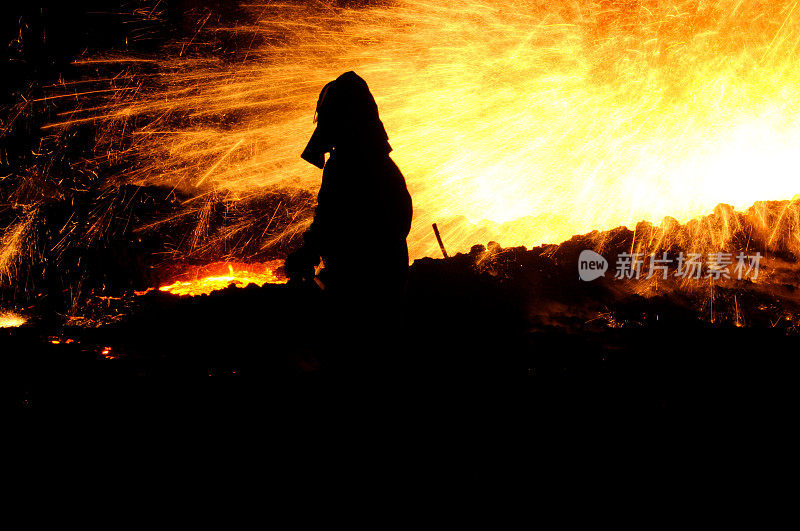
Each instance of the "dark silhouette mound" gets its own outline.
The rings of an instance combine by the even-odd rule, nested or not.
[[[408,273],[408,251],[406,240],[411,225],[412,203],[403,175],[389,155],[391,148],[374,99],[365,81],[353,72],[347,72],[325,86],[320,93],[315,114],[316,128],[301,157],[324,170],[313,222],[304,236],[304,245],[286,259],[286,271],[293,285],[309,284],[315,277],[315,267],[322,261],[324,267],[317,279],[324,288],[323,332],[325,351],[337,350],[338,361],[345,359],[347,350],[351,360],[359,359],[358,365],[378,363],[383,352],[399,343],[402,297]]]

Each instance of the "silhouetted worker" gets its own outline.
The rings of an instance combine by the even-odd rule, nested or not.
[[[338,339],[362,349],[381,351],[381,345],[369,345],[381,340],[378,336],[391,332],[400,314],[399,307],[408,271],[408,251],[406,241],[412,219],[412,204],[403,175],[389,155],[391,148],[374,99],[365,81],[351,70],[324,86],[320,94],[315,113],[316,128],[301,157],[324,171],[313,222],[305,234],[303,247],[287,258],[285,268],[292,282],[314,278],[314,268],[322,259],[325,266],[320,278],[330,299],[329,315],[325,316]],[[331,154],[326,163],[325,153]]]

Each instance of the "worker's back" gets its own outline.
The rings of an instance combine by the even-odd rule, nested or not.
[[[342,285],[349,289],[355,289],[378,280],[389,285],[404,282],[408,264],[408,254],[406,240],[411,224],[412,206],[403,175],[388,154],[377,156],[352,156],[335,154],[325,166],[315,219],[307,236],[317,246],[326,266],[326,275],[333,288]]]

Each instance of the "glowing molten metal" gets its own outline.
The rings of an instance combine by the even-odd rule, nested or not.
[[[217,263],[195,269],[182,276],[187,277],[195,276],[186,280],[178,280],[168,285],[162,286],[158,290],[182,296],[194,296],[208,294],[217,290],[223,289],[231,285],[238,287],[244,287],[251,284],[262,286],[266,284],[279,284],[286,283],[287,279],[275,272],[275,262],[262,264],[256,263],[251,264]]]

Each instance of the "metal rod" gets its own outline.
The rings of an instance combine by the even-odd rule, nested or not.
[[[443,243],[436,223],[433,223],[432,225],[434,233],[436,237],[439,246],[441,250],[444,257],[445,258],[449,258]]]

